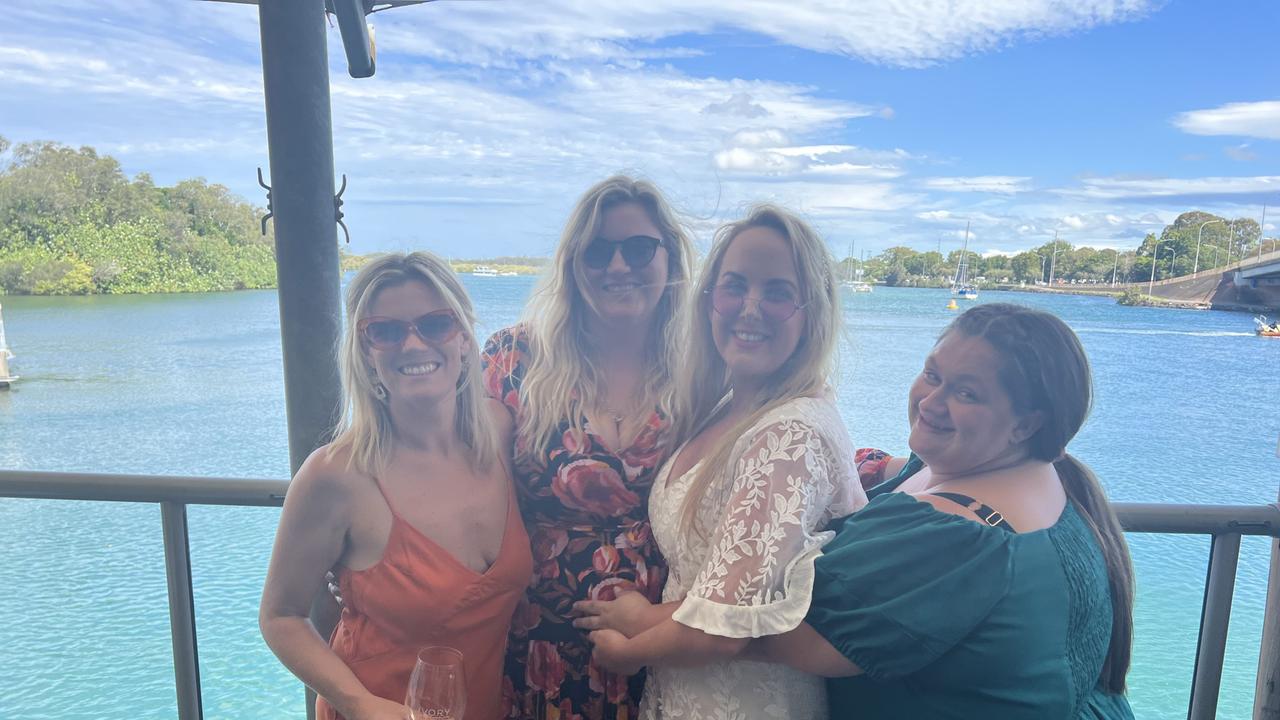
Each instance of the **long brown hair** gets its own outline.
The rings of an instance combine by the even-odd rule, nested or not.
[[[673,416],[673,369],[680,361],[676,318],[683,312],[693,263],[693,246],[687,230],[659,189],[651,182],[617,174],[591,186],[578,201],[564,229],[549,271],[543,276],[526,307],[521,323],[530,331],[531,360],[521,385],[522,418],[517,431],[522,441],[516,444],[527,460],[535,460],[567,420],[570,431],[580,438],[585,432],[582,413],[602,407],[604,394],[604,370],[594,359],[595,353],[586,329],[588,316],[596,311],[589,296],[581,291],[587,284],[582,258],[585,249],[599,232],[606,211],[621,204],[634,203],[642,207],[661,233],[668,260],[667,285],[654,312],[651,340],[647,348],[646,365],[647,373],[640,393],[666,417]]]
[[[1018,414],[1040,412],[1043,424],[1027,442],[1031,458],[1053,463],[1067,495],[1095,534],[1107,568],[1113,615],[1110,647],[1099,678],[1104,689],[1112,693],[1123,693],[1131,658],[1134,585],[1132,564],[1123,531],[1100,483],[1088,466],[1066,452],[1066,447],[1087,418],[1093,401],[1090,365],[1077,335],[1061,320],[1052,314],[1013,304],[993,303],[973,307],[957,318],[944,333],[958,332],[987,341],[1004,361],[998,375]]]

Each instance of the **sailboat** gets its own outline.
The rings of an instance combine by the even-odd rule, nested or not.
[[[850,267],[842,284],[853,292],[858,293],[867,293],[872,292],[872,284],[863,281],[863,268],[864,262],[858,264],[855,272],[852,261],[854,245],[851,241],[849,253]]]
[[[967,221],[962,252],[955,277],[951,288],[952,296],[958,298],[968,300],[976,300],[978,296],[977,286],[969,282],[967,278],[968,252],[967,248],[969,232],[969,224]]]
[[[5,336],[3,318],[2,313],[0,313],[0,389],[4,389],[9,387],[11,383],[19,379],[19,377],[11,374],[8,365],[8,360],[14,356],[12,352],[8,348]]]

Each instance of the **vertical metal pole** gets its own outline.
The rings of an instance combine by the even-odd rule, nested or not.
[[[166,500],[160,503],[173,654],[178,714],[179,720],[203,720],[195,621],[195,612],[192,588],[187,525],[186,505]]]
[[[1241,539],[1241,534],[1214,535],[1212,540],[1201,623],[1188,716],[1189,720],[1214,720],[1216,716],[1228,628]]]
[[[1272,539],[1269,582],[1264,614],[1253,718],[1257,720],[1280,720],[1280,539]]]
[[[1271,551],[1268,587],[1265,605],[1258,671],[1255,692],[1253,720],[1280,720],[1280,538],[1272,538],[1270,543]],[[1278,442],[1276,455],[1280,455],[1280,442]]]
[[[341,330],[339,257],[335,221],[331,116],[324,0],[273,0],[259,3],[265,102],[270,162],[291,471],[296,472],[309,453],[324,442],[339,415],[340,385],[336,355]],[[327,636],[337,619],[332,603],[325,595],[313,603],[312,619],[322,636]],[[307,718],[314,718],[314,693],[307,691]]]

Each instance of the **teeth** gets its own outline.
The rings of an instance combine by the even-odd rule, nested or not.
[[[735,337],[746,342],[759,342],[765,340],[765,335],[757,333],[753,333],[740,331],[736,331],[734,334]]]
[[[413,376],[428,374],[435,371],[440,367],[439,363],[432,362],[424,364],[400,367],[399,371],[401,374]]]
[[[603,286],[605,291],[610,292],[625,292],[633,290],[639,287],[639,285],[634,283],[626,283],[622,284],[607,284]]]

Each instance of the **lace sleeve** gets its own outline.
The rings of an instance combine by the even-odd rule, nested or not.
[[[834,533],[815,531],[826,518],[835,493],[832,454],[813,425],[792,419],[772,423],[752,435],[735,463],[726,494],[711,493],[722,510],[719,525],[709,539],[709,556],[673,618],[682,624],[724,637],[759,637],[783,633],[798,626],[808,610],[813,582],[813,563],[823,545]]]

